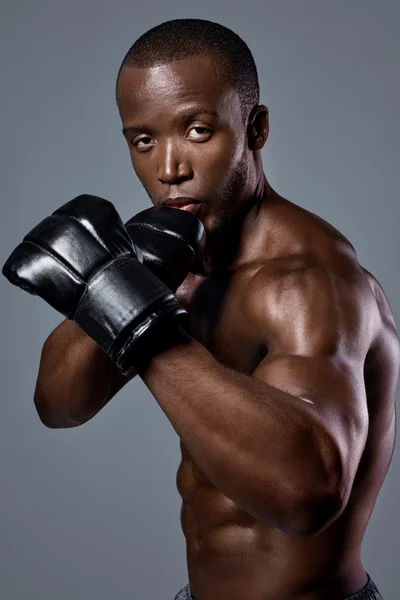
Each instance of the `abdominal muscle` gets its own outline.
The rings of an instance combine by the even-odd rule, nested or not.
[[[192,593],[199,600],[215,600],[223,598],[230,600],[270,600],[300,598],[304,600],[337,600],[345,598],[360,590],[366,583],[367,577],[360,560],[360,554],[363,531],[352,528],[351,504],[337,521],[319,536],[309,539],[296,539],[255,518],[220,492],[205,476],[194,462],[181,442],[182,459],[177,474],[177,488],[182,498],[181,523],[187,546],[187,561]]]

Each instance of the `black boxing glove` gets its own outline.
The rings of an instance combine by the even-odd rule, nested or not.
[[[189,212],[167,207],[160,206],[143,210],[129,220],[125,226],[133,242],[142,251],[144,264],[162,281],[173,291],[175,292],[190,272],[200,275],[206,275],[204,263],[205,231],[200,220],[194,215]]]
[[[140,250],[132,241],[120,217],[112,203],[104,199],[88,195],[81,195],[61,207],[31,230],[11,254],[4,266],[2,271],[9,281],[30,293],[41,297],[60,313],[72,320],[100,346],[125,375],[129,373],[144,356],[152,352],[148,342],[157,338],[157,329],[161,330],[171,321],[185,326],[187,313],[179,304],[169,288],[142,264],[143,257]]]

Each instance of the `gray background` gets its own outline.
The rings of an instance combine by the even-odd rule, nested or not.
[[[197,8],[186,1],[56,0],[2,0],[0,8],[1,81],[1,265],[28,230],[51,212],[80,193],[94,193],[114,201],[124,220],[150,204],[133,172],[114,99],[114,83],[121,60],[133,41],[149,28],[173,17],[203,17],[231,27],[249,44],[258,65],[262,100],[270,108],[271,134],[263,155],[266,175],[277,192],[323,217],[344,233],[356,247],[361,264],[374,273],[383,286],[399,324],[398,237],[399,202],[397,184],[399,169],[399,1],[246,0],[236,4],[204,0]],[[171,599],[187,581],[184,539],[179,522],[180,498],[174,484],[179,458],[179,441],[167,418],[140,379],[134,381],[89,423],[72,430],[48,430],[41,424],[33,405],[33,392],[43,341],[62,318],[42,301],[1,280],[2,318],[0,432],[0,593],[2,600]],[[378,584],[386,600],[395,600],[399,584],[400,527],[397,509],[400,469],[398,448],[365,536],[362,555],[364,566]]]

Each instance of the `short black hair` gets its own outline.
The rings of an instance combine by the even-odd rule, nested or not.
[[[141,35],[128,51],[123,60],[118,73],[115,91],[117,100],[117,92],[119,77],[123,66],[132,67],[147,68],[172,62],[200,54],[213,54],[220,64],[223,75],[238,93],[240,100],[242,116],[246,123],[251,110],[259,104],[259,86],[257,70],[251,51],[245,42],[236,33],[224,26],[204,19],[175,19],[163,23],[154,27]]]

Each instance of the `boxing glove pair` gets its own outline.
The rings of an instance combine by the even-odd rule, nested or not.
[[[72,320],[100,346],[124,374],[130,373],[155,352],[154,342],[177,324],[186,327],[187,313],[176,300],[174,293],[189,272],[202,273],[205,232],[200,220],[189,212],[167,207],[156,207],[140,212],[124,225],[113,204],[107,200],[89,195],[81,195],[59,208],[30,231],[7,259],[2,271],[9,281],[30,293],[41,297],[61,314]]]

